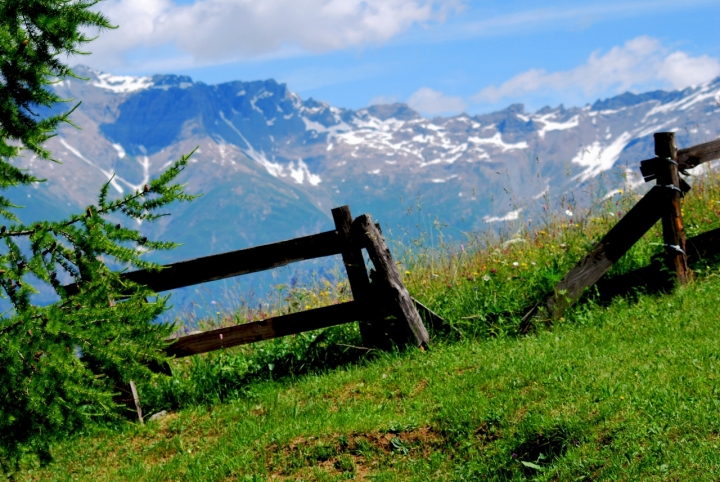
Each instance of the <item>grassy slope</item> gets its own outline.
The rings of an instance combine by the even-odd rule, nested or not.
[[[574,324],[562,324],[531,337],[440,344],[428,352],[386,354],[365,365],[302,377],[294,382],[267,382],[251,384],[239,399],[207,409],[187,409],[145,427],[127,426],[121,430],[101,431],[77,439],[56,450],[56,462],[46,470],[26,472],[28,479],[135,480],[263,480],[272,477],[289,480],[414,480],[549,479],[572,480],[664,480],[669,479],[712,480],[720,469],[718,373],[720,352],[716,337],[720,327],[720,278],[708,272],[704,281],[665,297],[642,297],[635,303],[618,302],[609,307],[577,311]],[[521,464],[530,461],[541,470]]]
[[[39,480],[263,480],[273,477],[288,480],[338,480],[346,478],[384,480],[499,480],[530,478],[570,480],[712,479],[720,461],[717,381],[720,284],[718,263],[696,264],[697,282],[665,297],[641,296],[606,307],[594,305],[591,293],[557,325],[530,337],[515,337],[518,320],[636,200],[626,192],[581,213],[570,205],[561,205],[556,218],[516,223],[508,237],[474,234],[463,245],[420,242],[392,249],[403,260],[405,279],[411,293],[440,313],[453,327],[449,336],[437,337],[430,352],[370,353],[348,346],[362,343],[354,324],[175,361],[173,377],[139,386],[145,412],[172,410],[168,417],[143,427],[128,424],[93,431],[55,448],[55,462],[43,470],[25,465],[24,477]],[[350,296],[344,283],[320,279],[312,286],[282,286],[265,302],[237,303],[198,324],[203,330],[346,300]],[[720,227],[720,178],[713,173],[697,182],[683,205],[688,236]],[[663,249],[658,225],[612,269],[616,275],[646,264]]]

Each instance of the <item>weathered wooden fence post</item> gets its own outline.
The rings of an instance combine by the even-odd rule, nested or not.
[[[417,346],[424,347],[429,344],[429,335],[409,293],[403,283],[399,272],[384,238],[374,223],[370,214],[358,216],[353,223],[353,237],[360,239],[364,237],[365,247],[377,273],[377,277],[373,281],[373,286],[376,282],[380,285],[374,293],[378,293],[382,298],[378,300],[383,306],[378,307],[389,309],[391,315],[395,316],[398,322],[406,327],[406,339],[394,341],[412,343]]]
[[[372,315],[369,310],[370,302],[370,282],[362,252],[362,244],[353,239],[351,232],[353,219],[349,206],[341,206],[331,210],[337,231],[343,239],[344,245],[341,253],[348,277],[350,287],[354,300],[359,308],[365,312],[361,314],[364,320],[358,321],[364,346],[371,346],[373,336],[370,318]]]
[[[686,248],[686,242],[681,209],[681,200],[683,193],[680,187],[675,136],[673,132],[654,133],[655,147],[655,153],[659,161],[656,169],[657,185],[667,189],[667,200],[663,202],[662,213],[663,238],[668,259],[676,274],[678,281],[682,284],[686,284],[690,274],[687,261]]]

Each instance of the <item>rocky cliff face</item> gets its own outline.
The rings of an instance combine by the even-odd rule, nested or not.
[[[64,127],[48,145],[62,166],[23,157],[17,162],[50,181],[21,192],[28,206],[24,218],[55,216],[81,209],[94,200],[101,184],[112,178],[112,187],[117,194],[137,189],[181,155],[198,147],[183,178],[191,193],[204,193],[195,203],[178,207],[157,226],[141,226],[150,235],[184,242],[184,246],[170,256],[174,260],[261,244],[331,228],[330,207],[348,203],[356,214],[368,212],[391,228],[431,222],[436,218],[458,232],[484,228],[487,222],[500,222],[517,216],[519,204],[542,203],[543,194],[555,197],[613,170],[629,173],[626,182],[639,182],[638,161],[652,156],[652,132],[675,129],[681,147],[713,139],[720,133],[720,80],[679,92],[628,93],[581,108],[545,108],[530,114],[520,104],[486,115],[425,119],[404,104],[374,106],[355,111],[301,98],[273,80],[206,85],[186,77],[169,75],[140,78],[115,76],[80,67],[77,72],[91,79],[87,82],[69,80],[55,86],[60,94],[83,102],[72,118],[83,130]]]

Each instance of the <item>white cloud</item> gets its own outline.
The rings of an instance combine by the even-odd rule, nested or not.
[[[412,94],[406,103],[412,108],[423,114],[435,115],[449,113],[458,113],[464,111],[467,106],[466,102],[460,97],[448,96],[440,92],[427,87],[422,87]]]
[[[692,85],[697,85],[712,79],[720,75],[720,62],[715,58],[705,55],[697,57],[690,57],[684,52],[679,51],[671,53],[664,59],[661,69],[662,75],[674,88],[682,88]]]
[[[169,47],[178,57],[197,65],[230,61],[262,56],[304,52],[321,52],[369,44],[380,44],[406,30],[414,24],[443,20],[447,14],[461,7],[461,0],[197,0],[191,5],[178,5],[169,0],[110,0],[101,3],[99,7],[119,29],[105,32],[92,45],[93,54],[92,63],[102,68],[123,65],[127,55],[137,48]]]
[[[552,90],[559,92],[581,91],[586,97],[604,93],[618,93],[633,89],[668,88],[680,89],[705,82],[720,75],[720,60],[706,55],[691,57],[685,52],[677,51],[671,53],[656,39],[644,35],[628,41],[622,46],[616,46],[603,55],[595,51],[584,64],[570,70],[549,73],[543,69],[532,69],[517,75],[498,86],[487,87],[474,96],[474,100],[481,102],[497,102],[506,98],[520,97],[532,92]]]

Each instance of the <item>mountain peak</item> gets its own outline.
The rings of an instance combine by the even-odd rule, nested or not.
[[[143,77],[116,75],[95,70],[83,65],[78,65],[72,68],[75,73],[82,77],[88,78],[91,84],[95,87],[120,94],[125,94],[147,89],[153,87],[153,81],[151,77]]]
[[[649,101],[656,100],[662,103],[674,100],[682,95],[679,91],[670,92],[659,90],[638,94],[627,92],[621,94],[614,97],[602,100],[598,100],[591,106],[591,110],[597,111],[608,110],[617,110],[625,107],[629,107],[644,103]]]
[[[369,114],[383,121],[392,118],[405,121],[419,118],[421,116],[406,104],[402,103],[395,103],[391,104],[380,104],[371,106],[366,109]]]
[[[187,88],[194,85],[192,78],[188,76],[174,75],[154,75],[151,79],[153,89],[154,88],[166,89],[173,88]]]

